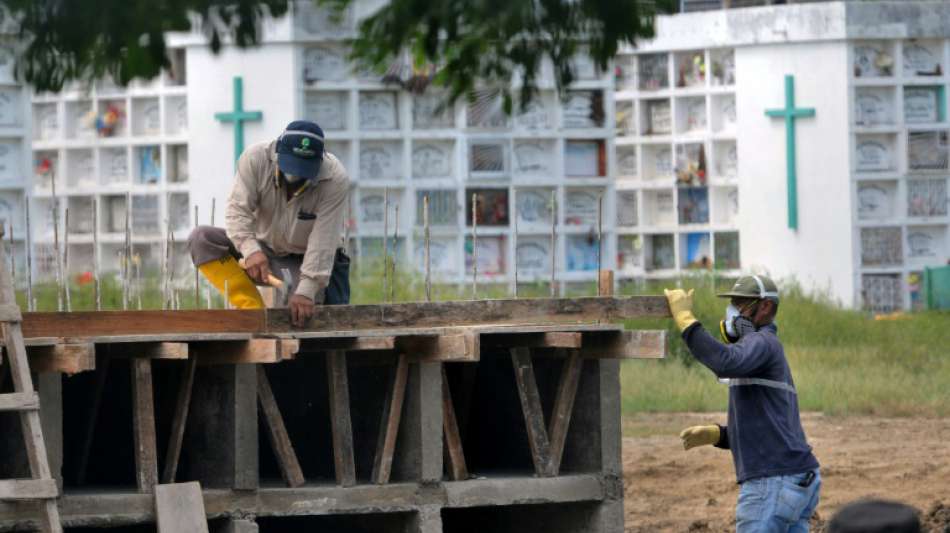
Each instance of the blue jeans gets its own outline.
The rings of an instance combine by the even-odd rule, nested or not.
[[[819,502],[821,478],[816,468],[814,481],[807,487],[802,487],[797,484],[806,477],[807,473],[752,479],[741,483],[736,512],[736,533],[807,533],[809,529],[809,521]]]

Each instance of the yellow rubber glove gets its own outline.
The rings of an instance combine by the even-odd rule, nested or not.
[[[686,329],[697,320],[692,312],[692,299],[694,291],[692,288],[687,292],[681,289],[664,289],[664,293],[668,301],[671,313],[680,331],[684,331]]]
[[[720,430],[718,425],[708,425],[706,426],[695,426],[684,429],[680,434],[680,438],[682,439],[684,448],[686,450],[703,445],[714,445],[720,440]]]

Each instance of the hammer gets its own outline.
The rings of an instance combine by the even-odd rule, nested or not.
[[[285,287],[284,281],[270,273],[267,274],[266,284],[279,290],[283,290]],[[239,264],[241,268],[246,270],[245,260],[243,258],[239,260]]]

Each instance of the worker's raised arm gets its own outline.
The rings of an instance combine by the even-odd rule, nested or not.
[[[262,249],[256,237],[257,222],[256,213],[259,201],[258,181],[262,178],[266,181],[267,177],[260,177],[256,174],[260,169],[253,152],[247,151],[239,157],[233,186],[227,200],[225,212],[225,227],[227,235],[239,252],[246,258]]]
[[[734,378],[751,376],[762,369],[768,362],[769,352],[762,337],[750,336],[744,337],[734,344],[724,344],[713,337],[699,322],[695,322],[683,331],[683,338],[693,356],[720,378]]]
[[[325,290],[332,272],[336,250],[339,246],[344,224],[345,212],[345,205],[349,187],[349,178],[343,165],[329,153],[324,161],[329,177],[321,179],[319,187],[323,187],[316,210],[316,220],[310,234],[300,273],[301,278],[295,290],[295,294],[309,298],[318,304],[323,303]]]

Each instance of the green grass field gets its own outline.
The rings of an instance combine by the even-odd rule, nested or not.
[[[781,304],[777,321],[797,386],[802,410],[821,411],[830,414],[921,415],[950,416],[950,312],[916,312],[898,320],[875,321],[865,313],[843,310],[826,299],[805,294],[793,287],[783,286]],[[622,367],[623,407],[625,413],[646,412],[721,411],[726,408],[727,387],[718,383],[712,374],[688,354],[671,319],[645,319],[628,321],[629,328],[666,329],[670,332],[670,356],[665,360],[626,361]],[[685,278],[669,283],[695,289],[695,314],[705,325],[716,328],[727,301],[713,297],[717,287],[728,287],[729,280],[717,280],[708,275]],[[379,264],[353,270],[353,303],[372,303],[384,300]],[[422,277],[410,273],[408,265],[398,265],[394,301],[421,301],[425,295]],[[103,279],[103,309],[122,309],[121,287],[113,277]],[[157,276],[146,276],[142,296],[142,308],[161,308],[161,296]],[[433,285],[433,300],[464,299],[471,297],[471,286],[441,285]],[[55,287],[49,283],[37,285],[34,291],[38,310],[56,310],[57,304]],[[94,308],[92,284],[73,285],[72,296],[73,310]],[[661,294],[663,285],[641,284],[623,286],[618,294]],[[507,287],[482,285],[479,289],[479,298],[511,297]],[[521,297],[548,296],[547,285],[522,286]],[[180,290],[181,308],[194,308],[194,289]],[[212,289],[212,306],[222,308],[222,298]],[[578,294],[594,295],[596,286],[582,287]],[[207,307],[205,291],[202,287],[200,308]],[[17,292],[20,305],[26,307],[23,290]],[[133,298],[129,308],[137,308],[138,298]]]

